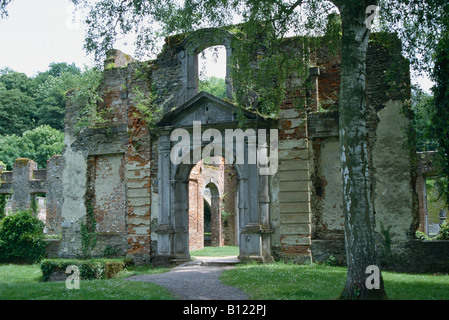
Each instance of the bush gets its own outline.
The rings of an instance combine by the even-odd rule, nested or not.
[[[416,238],[422,240],[432,240],[432,238],[431,238],[424,233],[425,232],[420,231],[416,231],[415,234]]]
[[[43,222],[32,216],[31,211],[24,210],[26,211],[19,211],[12,215],[4,218],[0,221],[0,262],[17,263],[35,263],[40,261],[45,255],[45,248],[47,244],[44,239],[44,235],[43,230],[45,226]]]
[[[43,276],[43,281],[48,281],[53,273],[65,274],[66,267],[73,265],[78,266],[80,274],[80,279],[86,280],[112,278],[121,271],[130,263],[128,260],[112,259],[91,259],[87,260],[71,259],[44,259],[41,264],[41,268]]]
[[[438,240],[449,240],[449,225],[448,220],[444,220],[440,227],[439,235],[437,237]]]
[[[436,237],[432,238],[426,235],[424,232],[418,231],[417,230],[415,234],[417,239],[426,240],[449,240],[449,224],[448,220],[444,220],[440,227],[439,233]]]

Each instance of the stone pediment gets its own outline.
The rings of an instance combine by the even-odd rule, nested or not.
[[[175,126],[179,127],[188,126],[192,126],[194,121],[201,121],[202,124],[236,123],[237,119],[236,112],[236,106],[231,103],[205,92],[201,92],[174,110],[166,114],[159,123],[160,126]],[[255,115],[249,112],[245,112],[247,118],[251,119],[256,117]]]

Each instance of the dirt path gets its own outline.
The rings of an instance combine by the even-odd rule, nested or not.
[[[222,272],[233,267],[229,261],[233,259],[231,256],[219,259],[200,258],[191,262],[175,267],[168,272],[160,274],[132,276],[126,279],[130,281],[148,281],[165,287],[177,298],[183,300],[248,300],[247,296],[239,289],[222,284],[219,279]]]

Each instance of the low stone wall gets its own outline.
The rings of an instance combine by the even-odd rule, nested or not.
[[[392,244],[390,250],[385,250],[382,244],[378,244],[378,250],[381,261],[382,268],[386,270],[391,270],[399,272],[419,273],[440,272],[449,272],[449,241],[443,240],[435,240],[429,241],[415,240],[405,242]],[[346,265],[346,256],[344,240],[312,240],[312,252],[313,262],[318,263],[324,263],[331,262],[337,265]]]
[[[404,256],[405,260],[400,265],[396,266],[395,270],[400,271],[425,273],[430,272],[442,272],[449,273],[449,240],[434,240],[430,241],[418,240],[413,240],[406,243],[403,251],[409,254],[408,256]]]

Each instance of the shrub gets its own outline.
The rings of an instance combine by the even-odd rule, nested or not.
[[[112,259],[91,259],[87,260],[71,259],[44,259],[41,264],[41,268],[43,276],[43,281],[48,281],[53,273],[65,274],[65,271],[69,265],[73,265],[77,266],[79,270],[80,279],[86,280],[112,278],[121,271],[130,263],[128,260]]]
[[[444,220],[440,227],[439,235],[436,238],[439,240],[449,240],[449,225],[448,220]]]
[[[416,234],[416,238],[423,240],[449,240],[449,224],[448,220],[444,220],[446,221],[443,221],[440,227],[439,233],[436,237],[432,238],[428,236],[423,232],[419,231],[416,231],[415,236]]]
[[[433,240],[423,232],[421,231],[416,231],[415,234],[416,238],[422,240]]]
[[[44,235],[43,230],[45,226],[43,222],[32,216],[31,211],[26,210],[24,211],[19,211],[12,215],[4,218],[0,221],[0,262],[21,263],[35,263],[40,261],[45,255],[45,248],[47,244],[44,239]]]

